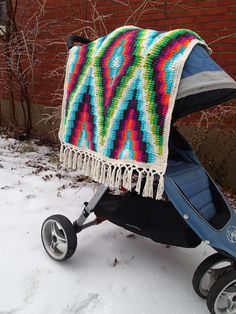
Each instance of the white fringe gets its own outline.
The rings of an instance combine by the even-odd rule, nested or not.
[[[71,169],[72,168],[73,160],[73,152],[74,154],[73,150],[69,150],[68,159],[68,163],[67,161],[68,165],[68,168]]]
[[[139,171],[138,179],[136,185],[135,191],[139,194],[140,194],[141,189],[142,177],[142,173],[143,172]]]
[[[143,194],[142,195],[146,197],[153,197],[153,186],[154,176],[151,172],[147,173],[146,178],[146,182],[143,190]]]
[[[60,151],[60,161],[63,162],[63,168],[71,168],[74,170],[80,170],[84,175],[89,177],[98,182],[108,186],[112,189],[116,189],[122,186],[126,189],[130,191],[132,188],[132,180],[134,171],[137,171],[138,175],[137,181],[136,183],[135,190],[139,195],[141,192],[142,180],[145,180],[142,196],[154,198],[153,185],[154,187],[154,177],[156,173],[160,175],[159,182],[156,193],[156,199],[161,200],[164,189],[164,174],[153,171],[149,171],[148,169],[140,169],[140,165],[137,170],[133,164],[132,166],[120,163],[115,163],[107,162],[96,156],[88,152],[80,152],[62,143]]]
[[[117,168],[113,166],[113,169],[111,175],[110,181],[108,185],[109,186],[115,187],[115,180]]]
[[[161,199],[164,191],[164,174],[161,174],[159,180],[159,182],[156,195],[156,199],[159,200]]]
[[[91,172],[91,168],[92,158],[91,156],[88,156],[87,159],[85,171],[85,176],[90,176]]]
[[[122,178],[122,172],[121,167],[119,167],[116,173],[115,184],[114,188],[119,188],[121,184]]]
[[[60,157],[59,158],[60,162],[63,162],[63,157],[64,149],[65,149],[64,145],[61,145],[60,150]]]
[[[79,153],[75,152],[73,158],[72,169],[75,170],[77,169],[77,166],[78,154]]]
[[[85,175],[87,163],[87,157],[85,154],[82,159],[83,159],[82,162],[82,170],[81,168],[82,173],[84,173]]]
[[[111,180],[112,170],[112,166],[110,165],[109,164],[108,169],[106,175],[106,184],[107,186],[111,186]]]
[[[68,150],[66,147],[65,149],[62,156],[63,166],[63,168],[66,168],[67,167],[68,157]]]
[[[99,180],[100,174],[100,169],[101,165],[99,160],[95,160],[95,164],[94,175],[94,180],[97,181]]]
[[[105,183],[106,179],[106,165],[104,164],[102,164],[101,169],[101,175],[99,179],[100,181],[100,183]]]

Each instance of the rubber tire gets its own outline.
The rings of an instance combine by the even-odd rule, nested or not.
[[[214,309],[215,302],[218,296],[223,289],[235,278],[235,282],[236,280],[236,271],[235,269],[231,269],[233,270],[230,270],[221,275],[213,285],[210,290],[208,294],[207,301],[207,306],[211,314],[216,314],[215,310]]]
[[[44,222],[42,225],[41,232],[41,238],[44,248],[47,253],[53,260],[58,261],[64,261],[70,258],[74,253],[77,247],[77,238],[76,233],[74,227],[68,218],[62,215],[57,214],[55,215],[49,216]],[[52,254],[51,256],[50,254],[46,248],[44,243],[42,233],[44,224],[49,220],[54,220],[60,224],[64,230],[65,234],[66,234],[68,246],[66,254],[63,258],[59,259],[53,258]]]
[[[216,254],[211,255],[204,260],[202,262],[198,267],[194,273],[192,280],[192,285],[194,290],[199,297],[206,299],[207,297],[207,296],[202,294],[199,288],[200,284],[202,278],[209,269],[210,268],[215,264],[222,261],[226,260],[230,260],[230,259],[219,253],[214,253]]]

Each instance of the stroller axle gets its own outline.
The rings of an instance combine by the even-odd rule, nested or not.
[[[85,223],[81,226],[78,225],[76,220],[73,224],[74,229],[76,233],[76,234],[82,231],[83,230],[95,225],[97,225],[101,223],[107,219],[100,217],[96,217],[95,219],[90,222],[86,223]]]

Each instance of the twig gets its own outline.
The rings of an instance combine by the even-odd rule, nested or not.
[[[208,45],[212,45],[214,43],[224,39],[227,38],[231,37],[236,36],[236,33],[234,33],[224,36],[221,37],[215,40],[208,43]]]

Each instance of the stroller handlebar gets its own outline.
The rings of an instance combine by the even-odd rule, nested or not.
[[[91,42],[92,41],[88,39],[79,35],[73,34],[71,34],[66,40],[66,42],[68,50],[72,48],[72,47],[81,43],[83,44],[87,44]]]

